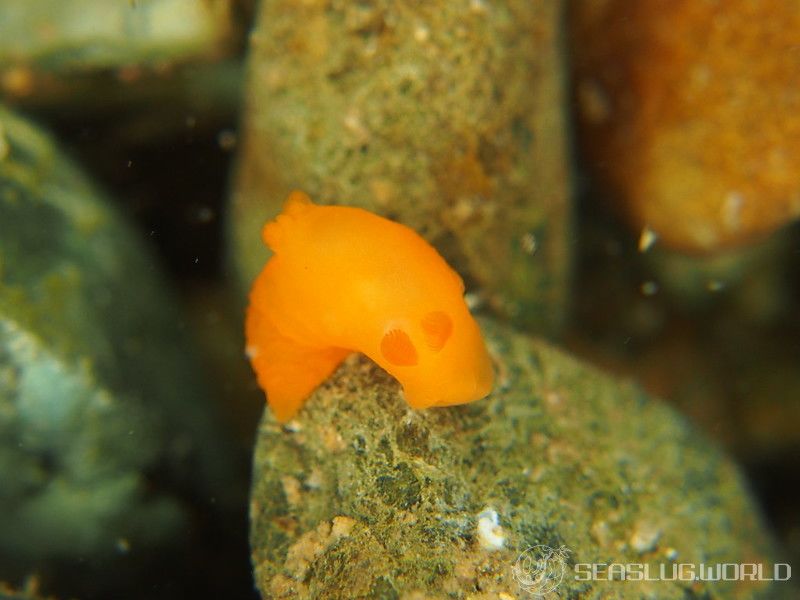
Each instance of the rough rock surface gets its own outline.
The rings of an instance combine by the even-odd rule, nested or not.
[[[268,257],[259,237],[264,222],[277,214],[291,189],[303,189],[317,202],[358,205],[405,223],[432,242],[464,277],[470,289],[480,289],[490,307],[526,327],[551,334],[559,331],[567,305],[570,248],[568,231],[570,213],[560,29],[561,1],[532,2],[528,0],[419,2],[315,0],[301,3],[275,0],[261,3],[259,21],[252,35],[242,152],[234,189],[231,221],[233,257],[242,280],[248,285]]]
[[[789,590],[767,583],[652,581],[574,581],[576,563],[646,563],[654,569],[679,563],[763,562],[768,570],[772,556],[767,533],[734,465],[675,413],[630,384],[622,384],[539,341],[515,334],[483,321],[498,373],[497,388],[489,399],[464,406],[416,412],[406,407],[395,381],[363,357],[354,356],[311,397],[297,419],[282,427],[266,412],[256,447],[251,512],[251,541],[256,582],[264,598],[462,598],[501,599],[527,597],[514,575],[516,559],[528,548],[542,545],[565,552],[563,577],[556,590],[557,597],[674,598],[774,598]]]

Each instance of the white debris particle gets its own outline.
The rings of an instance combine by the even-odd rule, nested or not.
[[[324,481],[324,477],[321,470],[314,466],[306,479],[304,483],[305,487],[311,490],[318,490],[322,488]]]
[[[672,561],[676,560],[679,554],[677,550],[674,548],[670,547],[666,549],[665,548],[664,555],[668,560]]]
[[[739,230],[741,226],[741,212],[744,201],[742,194],[736,191],[731,191],[725,198],[722,208],[722,215],[723,221],[728,231],[735,232]]]
[[[285,497],[290,506],[296,507],[300,505],[302,501],[301,485],[297,478],[288,475],[281,478],[281,482],[284,494]]]
[[[302,426],[300,422],[296,420],[292,420],[283,425],[284,431],[291,433],[298,433],[302,431]]]
[[[530,255],[534,255],[538,247],[537,241],[535,235],[529,232],[523,235],[521,239],[521,244],[522,250],[526,253]]]
[[[475,310],[479,308],[482,304],[482,299],[478,293],[472,292],[467,292],[464,296],[464,300],[470,310]]]
[[[259,349],[258,346],[252,345],[247,345],[245,349],[245,354],[247,358],[251,360],[257,357],[259,353]]]
[[[658,238],[658,234],[651,229],[646,225],[642,230],[639,238],[638,245],[638,251],[641,253],[645,253],[654,245]]]
[[[482,0],[471,0],[470,5],[470,9],[473,13],[480,14],[485,14],[488,10],[486,3]]]
[[[652,523],[646,522],[639,523],[631,535],[629,541],[631,547],[640,554],[644,554],[653,551],[662,533],[661,529]]]
[[[602,520],[594,522],[590,529],[590,535],[601,547],[609,547],[613,541],[613,534],[608,524],[605,520]]]
[[[414,29],[413,35],[416,41],[420,43],[424,43],[427,42],[430,36],[430,30],[426,25],[422,24],[417,24]]]
[[[354,107],[347,112],[343,118],[343,124],[345,128],[352,136],[357,143],[362,144],[368,143],[370,137],[370,133],[364,123],[360,111]]]
[[[499,524],[499,517],[496,511],[488,507],[478,515],[477,529],[478,539],[483,549],[492,551],[504,548],[506,536],[502,528]]]

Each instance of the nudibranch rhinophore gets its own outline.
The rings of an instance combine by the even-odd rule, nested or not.
[[[464,286],[460,277],[429,243],[410,228],[356,207],[314,205],[306,194],[296,191],[290,195],[280,215],[263,227],[262,238],[273,254],[253,284],[245,325],[247,352],[259,382],[278,421],[285,422],[295,415],[306,398],[330,375],[344,358],[356,350],[365,354],[401,382],[407,402],[416,409],[474,402],[490,393],[493,385],[493,368],[482,335],[463,298]]]

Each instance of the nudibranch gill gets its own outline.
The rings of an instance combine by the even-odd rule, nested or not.
[[[416,409],[467,403],[487,396],[493,387],[493,368],[482,335],[463,298],[464,287],[461,279],[430,244],[410,228],[356,207],[314,205],[304,192],[292,192],[279,216],[263,227],[262,238],[273,254],[252,286],[245,326],[247,353],[259,382],[278,421],[285,422],[293,417],[307,398],[350,353],[357,351],[366,355],[401,382],[407,402]]]

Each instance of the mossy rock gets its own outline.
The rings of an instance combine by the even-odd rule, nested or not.
[[[769,570],[773,557],[769,536],[735,465],[674,412],[629,383],[621,383],[543,343],[483,321],[499,375],[491,398],[468,405],[417,412],[405,405],[397,383],[367,359],[354,355],[310,398],[296,420],[281,427],[267,410],[257,440],[251,510],[251,540],[256,582],[264,598],[472,598],[491,599],[527,597],[514,575],[516,559],[527,549],[545,546],[564,553],[564,575],[552,598],[776,598],[784,591],[779,584],[738,582],[624,581],[575,581],[575,565],[582,563],[645,563],[658,570],[660,564],[762,562]]]
[[[261,3],[258,21],[251,38],[242,149],[232,198],[231,231],[232,258],[245,288],[262,267],[267,256],[259,235],[264,222],[277,214],[291,189],[305,190],[317,202],[360,206],[404,223],[431,241],[465,280],[470,290],[480,290],[487,306],[525,328],[555,335],[560,331],[567,310],[570,266],[570,186],[566,144],[563,54],[560,50],[562,1],[504,0],[500,2],[307,2],[276,0]]]

